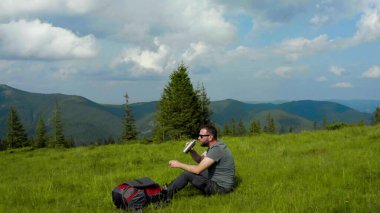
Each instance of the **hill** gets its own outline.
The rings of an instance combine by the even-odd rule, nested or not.
[[[113,105],[99,104],[80,96],[59,94],[40,94],[23,91],[4,85],[0,85],[0,138],[5,137],[8,110],[10,106],[14,106],[19,114],[19,116],[26,129],[29,136],[33,136],[38,119],[42,116],[50,131],[52,114],[55,102],[60,103],[62,114],[62,120],[65,136],[74,138],[77,145],[87,144],[92,143],[98,139],[105,139],[111,137],[116,138],[120,135],[122,128],[122,118],[124,111],[123,105]],[[320,127],[324,119],[330,122],[336,121],[352,123],[358,122],[362,120],[369,123],[371,119],[371,114],[359,112],[353,109],[337,103],[325,101],[299,101],[287,102],[279,104],[265,103],[253,104],[241,102],[231,99],[216,101],[211,102],[210,106],[213,112],[211,119],[220,129],[226,123],[230,123],[233,117],[237,122],[241,119],[248,126],[253,118],[259,121],[263,125],[268,114],[275,119],[277,130],[279,131],[281,127],[287,130],[291,128],[295,131],[307,130],[313,128],[313,123],[317,122]],[[154,116],[159,101],[136,103],[131,104],[133,115],[136,121],[136,125],[141,137],[150,137],[153,128]]]
[[[374,113],[377,107],[380,107],[380,100],[330,100],[333,102],[339,103],[347,106],[354,109],[359,111],[362,112],[370,113]]]
[[[100,138],[117,137],[121,131],[121,119],[108,111],[107,107],[100,105],[82,97],[78,96],[58,94],[43,94],[31,93],[15,89],[4,85],[0,85],[0,136],[5,136],[7,117],[10,105],[15,107],[24,126],[29,136],[34,135],[36,125],[40,117],[42,117],[50,130],[52,121],[52,115],[56,101],[60,105],[62,113],[62,120],[65,136],[69,138],[72,137],[77,144],[88,144]]]
[[[217,212],[221,213],[240,212],[380,212],[380,125],[368,127],[352,127],[334,131],[310,131],[297,134],[275,135],[265,135],[246,137],[225,137],[221,138],[229,147],[235,158],[237,183],[234,191],[228,194],[206,197],[189,185],[178,193],[167,207],[157,209],[152,205],[147,207],[143,212],[200,212]],[[40,149],[34,150],[24,149],[0,151],[0,211],[9,213],[18,212],[118,212],[113,205],[111,195],[112,188],[125,181],[147,176],[161,184],[168,183],[179,174],[182,170],[169,168],[167,164],[169,160],[175,159],[192,164],[191,156],[182,153],[182,148],[186,141],[173,141],[161,144],[146,144],[132,143],[115,145],[79,147],[65,150],[53,149]],[[197,152],[202,153],[206,148],[196,145]]]
[[[242,119],[245,123],[249,123],[254,118],[260,121],[261,125],[265,123],[265,115],[270,113],[276,122],[276,127],[284,126],[285,128],[292,127],[298,130],[304,130],[311,129],[312,123],[317,122],[320,127],[325,119],[329,122],[340,122],[355,123],[359,121],[364,121],[369,124],[371,120],[371,114],[359,112],[346,106],[332,102],[324,101],[314,101],[308,100],[287,102],[280,104],[263,103],[259,104],[251,104],[229,99],[222,101],[212,102],[211,107],[214,113],[212,116],[212,120],[219,124],[230,122],[233,117],[237,120]]]

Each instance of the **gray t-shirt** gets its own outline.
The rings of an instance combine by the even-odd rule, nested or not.
[[[228,190],[232,189],[234,184],[235,170],[235,166],[234,159],[230,151],[226,145],[222,142],[217,142],[216,144],[207,150],[207,154],[206,156],[214,160],[215,162],[208,170],[208,172],[209,178],[220,186]]]

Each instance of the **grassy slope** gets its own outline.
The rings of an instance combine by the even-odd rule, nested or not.
[[[337,131],[306,132],[297,134],[233,138],[226,137],[221,140],[228,144],[235,157],[239,184],[236,190],[228,195],[205,197],[192,187],[187,187],[179,193],[168,207],[158,210],[149,205],[145,212],[217,212],[380,212],[380,126],[376,127],[352,127]],[[41,149],[32,151],[20,150],[0,152],[0,212],[120,212],[114,209],[111,199],[111,192],[114,186],[126,180],[147,176],[160,183],[167,183],[178,175],[180,171],[168,168],[167,163],[170,159],[176,159],[191,163],[190,157],[181,152],[184,143],[168,142],[170,143],[146,145],[142,144],[114,145],[95,147],[82,147],[66,150]],[[198,152],[203,150],[197,146]]]

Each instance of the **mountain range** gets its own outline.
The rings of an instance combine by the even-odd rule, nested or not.
[[[47,126],[48,131],[50,131],[55,103],[59,103],[61,110],[62,122],[65,136],[73,139],[77,145],[89,144],[99,139],[106,139],[110,137],[118,138],[122,130],[122,119],[124,112],[124,105],[119,105],[99,104],[80,96],[59,94],[47,94],[33,93],[20,90],[4,85],[0,85],[0,138],[4,138],[6,133],[7,117],[10,106],[14,106],[29,136],[34,136],[37,123],[39,118],[43,118]],[[220,129],[225,123],[230,124],[231,120],[235,119],[236,123],[241,120],[248,126],[253,119],[258,120],[263,125],[269,113],[274,120],[278,131],[282,127],[286,129],[292,128],[295,131],[299,131],[312,129],[315,122],[320,126],[324,120],[331,122],[335,121],[339,122],[356,123],[360,121],[370,123],[372,116],[370,113],[362,112],[341,104],[330,101],[319,101],[307,100],[286,102],[278,104],[270,103],[247,103],[231,99],[212,101],[210,107],[213,112],[211,119]],[[130,104],[137,128],[141,137],[150,137],[152,132],[155,111],[157,111],[158,101],[146,102]]]

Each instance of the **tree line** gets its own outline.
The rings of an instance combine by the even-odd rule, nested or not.
[[[28,138],[24,127],[20,119],[15,107],[11,106],[9,110],[7,122],[7,126],[5,140],[0,141],[0,149],[4,150],[9,149],[20,148],[25,147],[42,148],[46,147],[63,148],[67,148],[76,146],[72,138],[66,139],[63,133],[63,128],[61,120],[61,110],[57,101],[54,108],[52,120],[53,124],[52,132],[49,136],[47,133],[47,125],[42,117],[39,118],[37,124],[35,128],[35,134],[33,138]]]
[[[298,130],[291,126],[283,126],[285,125],[276,126],[275,119],[268,113],[263,124],[257,119],[253,118],[247,126],[240,117],[238,123],[233,116],[229,122],[225,122],[223,126],[218,129],[222,136],[244,136],[249,135],[272,134],[281,134],[292,133]],[[338,122],[334,121],[329,123],[326,118],[318,125],[318,121],[314,121],[312,130],[335,130],[350,126],[366,126],[365,122],[362,120],[355,124],[351,124],[342,122]],[[380,123],[380,106],[374,114],[373,119],[373,125]]]
[[[202,125],[213,124],[209,117],[213,114],[210,108],[210,100],[208,97],[203,83],[199,83],[195,89],[188,74],[187,68],[184,64],[180,64],[170,75],[168,84],[164,87],[155,116],[152,139],[154,142],[159,143],[171,140],[175,140],[197,138],[197,132]],[[67,139],[63,133],[63,127],[61,119],[61,110],[57,101],[53,113],[53,123],[52,127],[53,131],[49,136],[47,133],[47,126],[42,118],[39,119],[36,128],[34,138],[28,138],[24,128],[20,120],[14,107],[10,107],[8,118],[6,137],[5,140],[0,141],[0,149],[9,149],[25,147],[44,148],[42,147],[63,148],[75,147],[75,143],[73,138]],[[247,129],[241,118],[237,124],[235,118],[232,118],[230,123],[225,123],[219,131],[222,135],[238,136],[247,134],[256,135],[263,133],[271,134],[293,132],[292,126],[285,130],[285,126],[276,127],[274,118],[268,113],[263,124],[258,120],[252,119]],[[125,93],[125,100],[123,122],[123,130],[120,134],[120,140],[116,140],[111,137],[107,139],[94,141],[95,144],[108,144],[120,142],[135,141],[138,137],[138,133],[129,100],[129,94]],[[349,125],[344,123],[335,123],[328,124],[325,119],[322,124],[324,129],[334,130]],[[380,107],[377,107],[373,115],[373,124],[380,124]],[[318,129],[316,121],[314,123],[314,130]],[[361,125],[365,125],[363,121]]]

